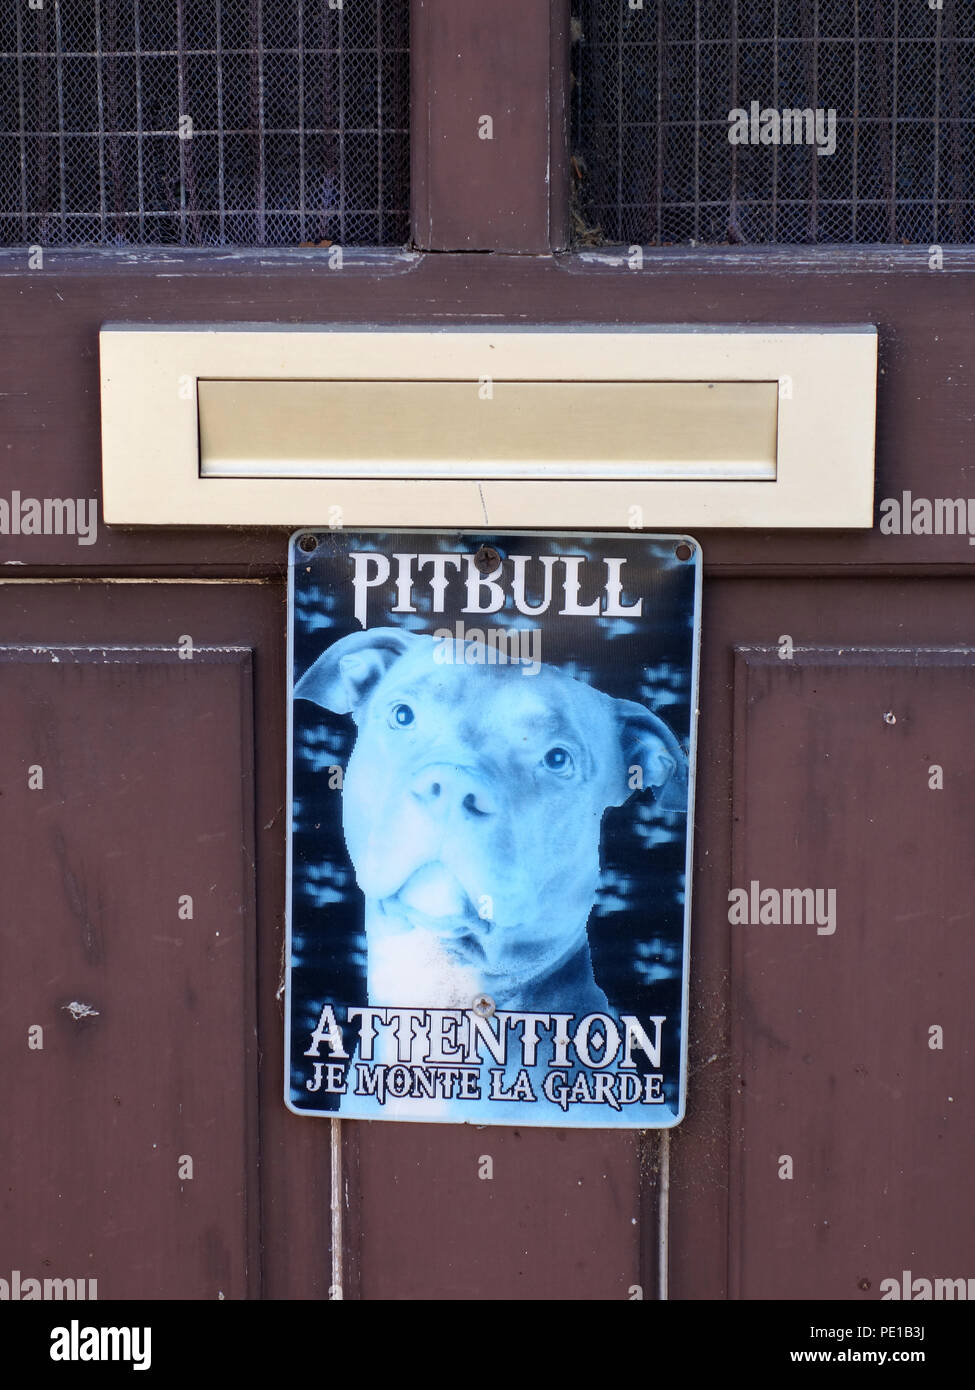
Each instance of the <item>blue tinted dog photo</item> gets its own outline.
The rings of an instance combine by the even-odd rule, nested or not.
[[[637,702],[615,698],[551,666],[486,663],[464,643],[383,626],[344,637],[318,657],[296,685],[294,696],[354,720],[357,734],[342,786],[342,819],[346,845],[365,904],[369,1004],[468,1008],[484,994],[500,1009],[586,1013],[607,1010],[607,997],[594,978],[587,931],[600,873],[600,838],[604,811],[628,800],[634,786],[650,788],[662,806],[686,810],[688,765],[684,751],[666,723]]]

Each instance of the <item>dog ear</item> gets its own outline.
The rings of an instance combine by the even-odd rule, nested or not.
[[[626,789],[617,804],[622,804],[635,789],[649,786],[653,791],[655,799],[665,810],[687,812],[689,768],[687,757],[679,741],[664,721],[636,702],[617,699],[614,703],[619,724],[626,782]],[[639,778],[634,778],[634,770],[639,770]]]
[[[389,667],[416,644],[430,639],[396,628],[379,628],[354,633],[338,641],[321,654],[295,685],[294,698],[306,699],[329,711],[342,714],[355,712],[370,695]]]

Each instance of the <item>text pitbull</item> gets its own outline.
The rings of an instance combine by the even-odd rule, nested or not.
[[[552,604],[558,570],[561,599],[560,615],[604,617],[642,616],[643,598],[627,604],[623,599],[623,558],[605,558],[605,573],[596,578],[589,572],[596,567],[581,556],[551,556],[509,555],[489,576],[480,574],[473,553],[395,554],[390,557],[376,552],[352,552],[355,617],[362,627],[367,627],[369,590],[386,584],[393,576],[393,561],[396,566],[394,579],[397,599],[390,612],[415,614],[414,585],[428,586],[434,613],[444,613],[447,588],[460,581],[466,589],[466,604],[460,611],[466,614],[489,614],[502,610],[509,593],[518,612],[525,615],[544,614]],[[532,562],[542,567],[541,597],[529,603],[527,568]]]

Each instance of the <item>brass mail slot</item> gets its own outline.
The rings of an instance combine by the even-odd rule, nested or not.
[[[101,332],[103,505],[108,524],[139,526],[295,526],[582,529],[657,529],[870,527],[873,521],[877,332],[870,324],[831,328],[668,326],[422,326],[106,325]]]
[[[583,381],[481,380],[198,380],[201,476],[208,478],[355,478],[642,479],[774,481],[777,475],[778,381]]]

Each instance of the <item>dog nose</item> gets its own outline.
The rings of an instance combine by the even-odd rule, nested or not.
[[[459,810],[472,817],[493,815],[498,807],[485,780],[472,770],[450,764],[426,766],[412,781],[410,791],[414,798],[430,812],[439,815],[447,815]]]

